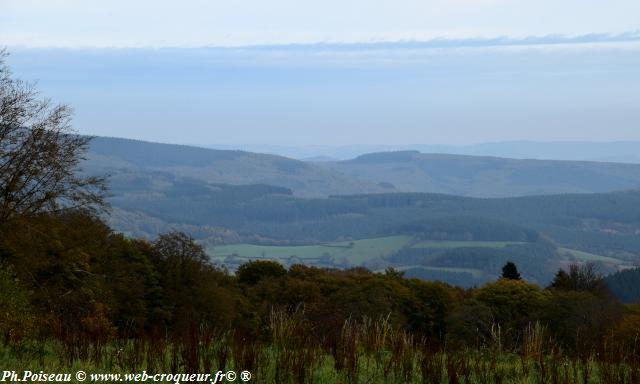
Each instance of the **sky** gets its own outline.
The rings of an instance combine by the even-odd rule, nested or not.
[[[336,1],[250,0],[231,2],[195,0],[176,1],[0,0],[0,46],[6,46],[11,54],[7,61],[17,77],[36,81],[43,95],[74,107],[74,125],[81,133],[190,144],[348,145],[353,144],[463,144],[515,140],[578,140],[599,141],[640,140],[640,3],[636,0],[452,0]]]
[[[0,31],[5,44],[30,46],[101,47],[215,46],[331,42],[357,42],[386,41],[508,36],[516,38],[553,34],[580,35],[595,33],[619,34],[640,29],[640,2],[633,0],[349,0],[245,0],[235,1],[201,0],[165,1],[159,0],[0,0]]]

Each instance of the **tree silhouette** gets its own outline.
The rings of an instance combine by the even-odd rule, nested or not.
[[[569,291],[588,291],[594,293],[599,293],[608,294],[609,291],[603,277],[599,274],[595,265],[591,263],[582,265],[570,264],[568,273],[561,269],[556,274],[549,287],[555,289]]]
[[[517,269],[516,265],[513,262],[509,261],[503,266],[502,271],[502,278],[508,279],[511,280],[521,280],[521,276]]]
[[[79,164],[86,151],[90,138],[77,135],[71,128],[71,109],[65,105],[52,105],[49,100],[43,99],[32,84],[14,78],[4,59],[7,55],[5,50],[0,49],[0,224],[16,217],[25,216],[46,212],[58,212],[64,209],[93,209],[105,206],[104,200],[106,189],[103,178],[84,176],[80,174]]]

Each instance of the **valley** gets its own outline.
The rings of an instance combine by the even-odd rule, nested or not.
[[[205,247],[212,261],[231,270],[250,260],[276,260],[286,266],[297,264],[340,269],[363,267],[373,271],[395,268],[409,277],[444,281],[455,285],[474,286],[496,279],[505,261],[514,261],[528,280],[545,285],[558,269],[573,263],[595,263],[603,274],[640,266],[640,165],[567,161],[514,160],[501,158],[429,154],[412,151],[367,154],[342,162],[305,162],[272,155],[142,142],[122,139],[96,138],[92,144],[83,170],[88,174],[109,173],[111,214],[106,218],[114,229],[131,236],[153,239],[159,234],[174,231],[186,232]]]

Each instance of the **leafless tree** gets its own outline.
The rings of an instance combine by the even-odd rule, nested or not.
[[[66,105],[53,105],[50,100],[41,97],[34,84],[13,78],[12,72],[6,63],[7,51],[0,48],[0,224],[17,217],[47,212],[56,212],[66,209],[85,209],[95,211],[105,208],[106,185],[104,178],[81,175],[79,164],[83,160],[91,138],[76,134],[71,127],[71,109]]]

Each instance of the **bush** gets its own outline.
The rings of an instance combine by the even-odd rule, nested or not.
[[[0,266],[0,336],[4,345],[14,346],[18,346],[27,338],[34,335],[35,327],[35,320],[27,293],[10,269]]]
[[[582,291],[570,291],[552,290],[540,314],[542,321],[548,328],[555,341],[559,343],[564,350],[576,352],[581,354],[590,353],[595,347],[621,319],[622,313],[622,307],[620,303],[610,297],[598,296],[590,292]]]
[[[286,270],[280,263],[273,261],[265,261],[260,260],[256,261],[251,261],[240,266],[236,273],[237,278],[240,283],[250,285],[256,285],[260,280],[281,277],[287,274]]]
[[[626,316],[623,319],[613,332],[612,344],[621,350],[625,354],[635,354],[636,358],[640,356],[640,315],[635,314]]]
[[[447,344],[455,349],[470,347],[481,347],[485,346],[489,343],[491,328],[494,323],[494,318],[491,309],[486,305],[476,301],[471,301],[461,306],[452,312],[447,318],[447,337],[446,335]]]
[[[532,284],[519,280],[501,279],[493,283],[488,284],[478,290],[476,296],[479,301],[489,307],[497,324],[506,329],[521,329],[534,319],[536,313],[543,304],[545,299],[545,295],[537,285]]]

